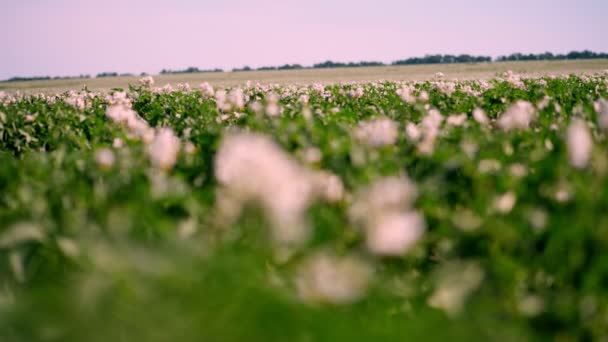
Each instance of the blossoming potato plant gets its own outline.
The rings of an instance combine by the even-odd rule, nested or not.
[[[129,88],[96,93],[85,90],[53,95],[0,93],[0,337],[1,341],[322,340],[546,340],[599,340],[608,338],[608,243],[608,73],[531,79],[510,72],[487,82],[447,80],[439,74],[434,81],[296,85],[248,85],[220,90],[208,84],[155,87],[150,77]]]

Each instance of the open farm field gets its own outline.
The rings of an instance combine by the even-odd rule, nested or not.
[[[490,79],[509,70],[532,77],[589,73],[593,73],[608,69],[608,59],[592,60],[534,61],[467,64],[445,64],[346,68],[235,72],[182,74],[154,76],[158,85],[188,83],[192,85],[197,85],[203,82],[208,82],[214,86],[228,86],[243,85],[248,81],[264,84],[300,84],[375,81],[381,80],[400,81],[420,81],[432,79],[435,73],[441,72],[449,79]],[[37,92],[52,93],[81,89],[85,86],[89,89],[94,91],[109,90],[113,88],[126,88],[131,83],[136,83],[139,77],[110,77],[104,78],[18,82],[0,83],[0,90],[19,91],[31,93]]]

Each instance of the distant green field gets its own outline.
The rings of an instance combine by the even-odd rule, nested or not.
[[[495,76],[500,73],[510,70],[530,76],[559,75],[574,73],[589,73],[608,69],[608,60],[572,60],[570,61],[537,61],[467,64],[455,64],[404,66],[394,66],[324,69],[238,72],[165,75],[155,76],[158,85],[185,83],[196,85],[205,81],[215,86],[227,86],[239,84],[243,84],[248,81],[257,82],[264,84],[274,83],[283,84],[308,84],[316,82],[332,83],[339,82],[389,80],[424,80],[432,78],[437,71],[445,74],[447,78],[470,79],[487,79]],[[38,92],[59,92],[69,90],[80,90],[85,86],[92,90],[108,90],[112,88],[126,88],[129,83],[136,83],[139,77],[113,77],[109,78],[66,80],[32,81],[8,83],[0,83],[0,89],[15,91]]]

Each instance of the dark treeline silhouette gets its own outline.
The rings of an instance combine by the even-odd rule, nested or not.
[[[130,77],[134,76],[133,74],[129,73],[122,73],[120,74],[116,72],[103,72],[96,75],[96,78],[115,77]]]
[[[252,68],[248,66],[245,66],[241,68],[232,68],[232,72],[255,71],[283,70],[313,69],[330,68],[358,67],[381,66],[386,64],[379,62],[369,62],[365,61],[361,62],[351,62],[347,63],[335,62],[329,60],[324,62],[315,64],[311,66],[303,66],[299,64],[286,64],[279,66],[265,66],[256,68]]]
[[[500,56],[493,60],[491,56],[477,56],[465,54],[457,55],[427,55],[423,57],[415,57],[394,61],[389,65],[410,65],[433,64],[472,63],[515,61],[548,60],[596,59],[603,58],[608,59],[608,53],[597,53],[587,50],[582,51],[573,51],[566,54],[553,54],[549,52],[538,54],[528,54],[516,53],[506,56]],[[311,66],[303,66],[299,64],[286,64],[278,67],[270,66],[266,66],[255,69],[248,66],[232,69],[233,72],[242,71],[251,71],[256,70],[260,71],[269,70],[313,69],[356,67],[362,67],[383,66],[387,64],[381,62],[373,61],[350,62],[346,63],[328,60],[324,62],[314,64]]]
[[[608,59],[608,53],[598,53],[587,50],[582,51],[572,51],[566,54],[555,54],[548,52],[537,54],[529,54],[515,53],[505,56],[500,56],[494,59],[488,56],[475,56],[466,54],[456,55],[427,55],[423,57],[415,57],[394,61],[389,65],[410,65],[433,64],[470,63],[517,61],[565,60],[590,59]],[[361,67],[383,66],[388,64],[375,61],[347,62],[347,63],[328,60],[327,61],[314,64],[311,66],[303,66],[299,64],[286,64],[279,66],[265,66],[257,68],[252,68],[248,66],[232,69],[232,72],[278,70],[317,69],[332,68]],[[2,82],[35,81],[40,80],[60,80],[90,78],[90,75],[80,75],[78,76],[54,77],[47,76],[25,77],[13,77]],[[183,70],[174,70],[164,69],[160,71],[160,74],[184,74],[193,73],[224,72],[224,69],[200,69],[196,67],[189,67]],[[121,74],[114,72],[103,72],[96,75],[96,78],[124,76],[134,76],[133,74],[125,73]],[[140,76],[145,76],[145,73],[141,73]]]
[[[440,64],[463,63],[469,63],[490,62],[492,61],[491,57],[487,56],[474,56],[466,54],[460,55],[427,55],[423,57],[414,57],[402,60],[398,60],[391,63],[393,65],[405,65],[428,64]]]
[[[90,75],[80,75],[78,76],[58,76],[52,77],[48,76],[44,76],[22,77],[13,77],[9,79],[2,81],[3,82],[10,82],[31,81],[52,80],[60,80],[81,79],[90,78]]]
[[[233,67],[232,72],[236,72],[251,71],[256,70],[248,66],[244,66],[243,68],[234,68]]]
[[[349,63],[334,62],[329,60],[324,62],[315,64],[311,67],[314,69],[325,68],[333,68],[356,67],[362,67],[381,66],[385,65],[384,63],[375,61],[347,62]]]
[[[269,70],[293,70],[302,69],[306,68],[299,64],[284,64],[286,65],[276,66],[266,66],[257,68],[256,70],[260,71]]]
[[[202,70],[196,67],[189,67],[183,70],[173,70],[165,69],[161,70],[160,74],[178,74],[197,73],[220,72],[224,72],[224,70],[218,68],[214,69]]]
[[[597,53],[587,50],[582,51],[572,51],[566,54],[560,54],[554,55],[553,53],[547,52],[540,54],[530,54],[514,53],[510,55],[506,56],[500,56],[495,60],[499,62],[506,61],[521,61],[544,60],[564,60],[587,59],[593,59],[608,58],[608,53]]]

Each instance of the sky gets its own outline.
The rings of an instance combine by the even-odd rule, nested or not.
[[[375,60],[385,62],[428,54],[468,54],[496,56],[515,52],[534,53],[549,51],[557,53],[588,49],[598,52],[608,52],[608,0],[351,0],[39,0],[0,0],[0,80],[15,76],[64,76],[107,72],[156,74],[162,69],[183,69],[192,65],[203,69],[241,67],[245,65],[255,67],[296,63],[307,65],[327,60],[342,61]]]

